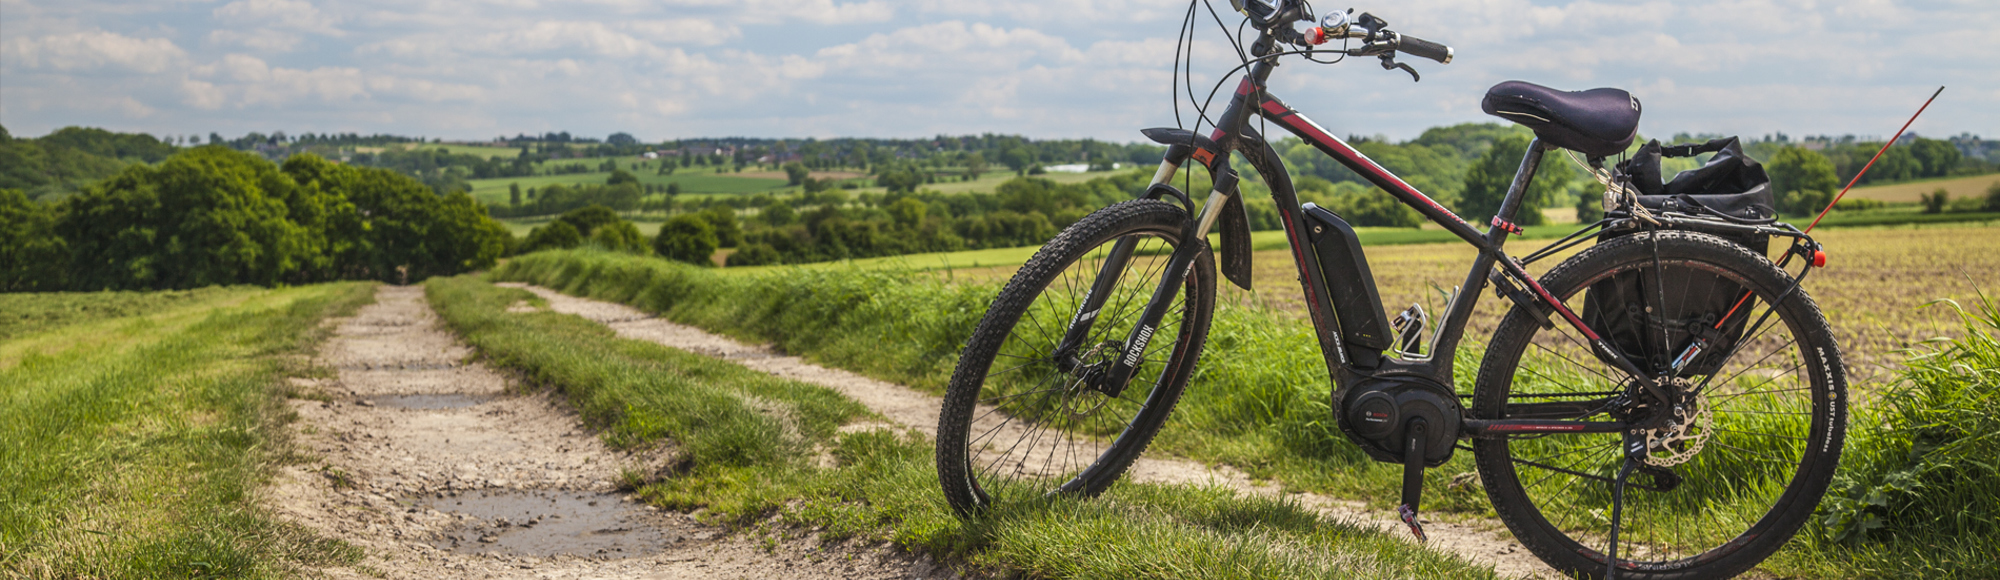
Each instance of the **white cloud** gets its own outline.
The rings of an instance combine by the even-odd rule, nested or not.
[[[101,30],[13,40],[5,45],[8,58],[17,61],[30,68],[48,69],[58,71],[85,71],[103,68],[119,68],[142,73],[155,73],[163,71],[185,59],[188,54],[166,38],[139,39]]]
[[[475,137],[556,129],[590,136],[625,130],[651,138],[725,134],[813,136],[1000,132],[1132,140],[1132,128],[1173,122],[1168,86],[1177,30],[1187,5],[1155,0],[574,0],[345,0],[176,0],[142,3],[101,0],[0,0],[1,120],[22,135],[70,124],[118,125],[165,132],[342,130]],[[1449,66],[1408,58],[1425,75],[1421,84],[1362,59],[1329,68],[1291,59],[1274,78],[1276,91],[1335,131],[1412,137],[1428,126],[1492,119],[1477,112],[1479,95],[1495,81],[1521,79],[1569,89],[1615,86],[1631,89],[1649,104],[1643,131],[1882,133],[1883,110],[1906,116],[1905,92],[1925,96],[1939,83],[1953,86],[1917,129],[1934,132],[2000,134],[2000,113],[1989,106],[2000,85],[1989,55],[2000,52],[2000,5],[1982,0],[1409,0],[1372,8],[1397,30],[1453,45],[1459,58]],[[1236,56],[1202,8],[1194,51],[1195,92],[1204,94]],[[1217,2],[1231,28],[1238,19]]]
[[[337,19],[326,16],[318,8],[303,0],[237,0],[214,10],[213,15],[219,20],[233,24],[251,24],[286,30],[319,34],[338,37],[345,32],[335,27]]]
[[[302,39],[297,33],[271,29],[255,29],[248,31],[226,30],[213,30],[206,39],[211,43],[239,45],[264,52],[288,52],[296,48]]]

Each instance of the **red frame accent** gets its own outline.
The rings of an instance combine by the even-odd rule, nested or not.
[[[1524,282],[1540,299],[1563,317],[1568,323],[1593,341],[1600,340],[1600,336],[1581,321],[1579,317],[1510,259],[1501,254],[1498,245],[1459,216],[1405,182],[1342,140],[1330,134],[1299,112],[1264,92],[1260,97],[1259,114],[1273,121],[1333,158],[1427,217],[1483,251],[1499,254],[1499,265]],[[1247,77],[1239,84],[1238,95],[1247,95],[1252,89],[1251,80]]]

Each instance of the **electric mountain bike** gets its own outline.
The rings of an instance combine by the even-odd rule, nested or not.
[[[1789,224],[1728,207],[1729,196],[1641,194],[1625,172],[1604,168],[1605,158],[1625,154],[1636,133],[1640,103],[1620,89],[1564,92],[1519,82],[1502,83],[1487,94],[1487,111],[1532,128],[1535,135],[1492,221],[1482,232],[1334,136],[1266,90],[1281,56],[1379,57],[1383,67],[1416,72],[1394,58],[1400,53],[1450,63],[1451,48],[1389,30],[1377,16],[1335,12],[1301,33],[1294,23],[1314,23],[1308,7],[1293,0],[1248,0],[1238,6],[1255,30],[1234,95],[1207,135],[1177,128],[1144,131],[1167,150],[1145,195],[1098,210],[1058,233],[1009,280],[969,338],[942,403],[936,457],[943,491],[955,510],[970,517],[997,503],[1052,494],[1097,495],[1135,464],[1197,371],[1217,298],[1217,274],[1247,290],[1251,286],[1248,224],[1231,158],[1238,155],[1268,187],[1275,201],[1330,383],[1332,417],[1346,438],[1375,460],[1403,465],[1400,517],[1421,540],[1422,472],[1469,450],[1495,511],[1521,543],[1560,572],[1587,577],[1708,578],[1740,574],[1772,554],[1804,524],[1828,487],[1841,451],[1846,419],[1844,367],[1839,347],[1802,281],[1826,256],[1817,241]],[[1356,231],[1333,211],[1299,202],[1282,158],[1249,121],[1253,114],[1288,131],[1479,251],[1434,327],[1416,305],[1391,321],[1384,311]],[[1559,148],[1581,153],[1608,191],[1606,217],[1521,258],[1504,249],[1544,154]],[[1468,319],[1487,288],[1509,304],[1467,389],[1455,381],[1453,366]],[[1209,172],[1213,186],[1200,207],[1172,181],[1190,161]],[[1593,242],[1536,277],[1527,268]],[[1775,264],[1764,245],[1773,237],[1791,242]]]

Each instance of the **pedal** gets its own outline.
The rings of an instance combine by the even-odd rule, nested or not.
[[[1398,506],[1397,510],[1400,518],[1409,528],[1415,537],[1422,543],[1427,543],[1427,537],[1419,520],[1417,510],[1408,504]]]
[[[1419,304],[1414,304],[1397,316],[1390,324],[1395,334],[1394,346],[1397,352],[1408,357],[1420,356],[1424,332],[1428,325],[1428,316]]]

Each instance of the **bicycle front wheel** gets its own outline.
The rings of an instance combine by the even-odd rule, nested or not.
[[[1615,344],[1645,344],[1653,352],[1627,352],[1629,360],[1659,373],[1657,380],[1677,401],[1634,407],[1644,396],[1632,380],[1594,355],[1588,341],[1562,321],[1545,330],[1540,315],[1517,306],[1504,318],[1489,345],[1475,387],[1474,413],[1479,419],[1574,418],[1607,421],[1622,413],[1669,413],[1668,427],[1624,434],[1523,434],[1475,440],[1476,465],[1497,513],[1523,545],[1560,571],[1594,579],[1607,571],[1614,477],[1625,464],[1629,445],[1647,446],[1626,487],[1617,548],[1619,577],[1662,579],[1722,578],[1744,573],[1780,548],[1807,520],[1831,482],[1841,450],[1846,419],[1845,380],[1840,351],[1820,311],[1801,287],[1792,292],[1793,278],[1753,251],[1706,234],[1666,231],[1628,235],[1597,245],[1560,264],[1540,279],[1546,289],[1576,312],[1585,313],[1585,290],[1597,286],[1601,300],[1614,285],[1636,281],[1645,298],[1620,306],[1634,322],[1594,329]],[[1753,296],[1741,302],[1751,322],[1770,314],[1765,324],[1715,346],[1718,354],[1737,344],[1734,357],[1684,365],[1679,373],[1668,370],[1694,336],[1724,318],[1714,305],[1732,303],[1747,290]]]
[[[1134,462],[1166,420],[1191,375],[1206,337],[1215,298],[1215,267],[1211,253],[1200,247],[1163,319],[1152,332],[1128,386],[1108,389],[1092,378],[1124,354],[1126,340],[1160,284],[1174,250],[1185,243],[1205,244],[1200,240],[1181,240],[1186,211],[1158,200],[1135,200],[1108,206],[1075,223],[1042,248],[1008,282],[973,333],[961,355],[941,408],[936,452],[940,481],[950,503],[961,515],[971,515],[996,502],[1062,493],[1092,496],[1104,490]],[[1093,314],[1080,311],[1101,275],[1115,281]],[[1069,327],[1081,316],[1092,321],[1087,335],[1067,349],[1058,349]],[[1105,268],[1107,257],[1119,243],[1130,244],[1130,257],[1121,268]]]

